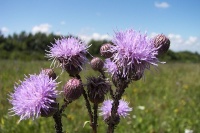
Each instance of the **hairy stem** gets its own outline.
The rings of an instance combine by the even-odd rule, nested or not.
[[[65,109],[68,105],[69,104],[73,101],[69,101],[64,99],[64,103],[59,110],[59,107],[56,112],[53,116],[55,123],[55,127],[56,133],[63,133],[62,130],[62,115],[61,117],[62,111],[63,113]]]
[[[93,129],[93,133],[97,133],[97,129],[98,123],[97,121],[98,117],[97,113],[98,109],[98,104],[94,104],[93,108],[94,110],[94,119],[92,125]]]
[[[118,108],[119,104],[119,100],[120,100],[122,96],[125,91],[125,89],[128,85],[128,83],[126,82],[122,83],[124,84],[120,84],[116,90],[115,95],[114,94],[113,99],[114,97],[111,110],[111,115],[109,119],[107,133],[114,133],[114,130],[118,123],[119,123],[119,118],[117,117],[119,117],[117,113]]]
[[[53,118],[55,122],[55,127],[56,133],[64,133],[62,131],[62,127],[61,116],[61,112],[60,114],[59,107],[56,112],[53,116]]]
[[[86,108],[87,108],[90,119],[91,125],[92,127],[93,119],[93,113],[91,109],[91,106],[86,93],[84,89],[83,91],[83,95],[86,103]]]
[[[106,78],[105,73],[103,70],[99,70],[99,71],[104,79]]]
[[[115,98],[112,88],[110,86],[109,92],[110,90],[110,95],[112,98],[113,100]]]
[[[63,111],[64,113],[65,108],[73,101],[64,99],[64,103],[61,107],[60,109],[60,113],[61,115]]]

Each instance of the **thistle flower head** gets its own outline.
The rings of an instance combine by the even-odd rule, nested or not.
[[[104,64],[103,60],[98,57],[94,57],[91,61],[90,63],[93,70],[100,71],[103,69],[104,65]]]
[[[110,51],[112,46],[110,43],[106,43],[102,45],[100,49],[101,56],[103,56],[107,58],[110,58],[113,54],[114,53]]]
[[[73,75],[77,68],[77,73],[79,73],[81,69],[82,71],[82,66],[88,61],[86,57],[88,46],[84,43],[78,39],[73,37],[64,38],[63,36],[63,38],[56,40],[55,44],[53,44],[50,48],[50,50],[46,55],[48,58],[53,59],[53,63],[54,65],[55,61],[58,61],[64,70],[65,69],[69,74],[73,71]]]
[[[107,81],[104,79],[100,77],[89,77],[87,80],[87,86],[88,96],[91,102],[96,103],[100,103],[104,101],[104,95],[110,90],[111,86],[108,81]]]
[[[24,119],[27,119],[32,117],[33,119],[38,117],[40,116],[42,110],[44,113],[48,113],[53,107],[52,104],[57,102],[55,101],[58,94],[58,91],[55,90],[57,86],[58,82],[57,84],[56,81],[48,77],[50,76],[48,75],[43,72],[42,72],[38,75],[30,75],[30,77],[26,77],[24,81],[21,81],[21,84],[14,87],[14,93],[11,93],[10,96],[11,99],[8,101],[14,106],[10,109],[12,114],[13,112],[15,116],[16,115],[20,116],[20,121]]]
[[[105,100],[100,108],[100,112],[101,110],[100,115],[102,115],[104,119],[104,120],[108,118],[110,115],[111,117],[111,113],[112,105],[113,101],[111,100]],[[120,100],[119,103],[118,109],[117,111],[118,115],[123,117],[125,118],[128,114],[129,116],[129,112],[132,111],[132,107],[131,109],[128,105],[129,103],[124,100]]]
[[[82,83],[79,79],[75,78],[70,79],[65,85],[64,88],[63,87],[65,97],[67,100],[71,100],[72,101],[77,99],[81,96],[83,88]]]
[[[162,55],[167,52],[170,46],[170,41],[165,35],[161,34],[157,35],[154,39],[154,45],[157,49],[158,47],[158,56],[161,55]]]
[[[109,74],[114,75],[116,73],[117,75],[119,71],[117,65],[114,63],[116,62],[114,62],[109,58],[107,59],[106,59],[104,63],[104,67],[108,73],[111,73]]]
[[[131,29],[129,30],[128,30],[120,32],[116,32],[114,37],[112,41],[114,45],[115,46],[111,47],[110,51],[114,53],[112,57],[111,56],[112,62],[114,62],[115,63],[118,69],[117,70],[120,75],[125,78],[130,78],[130,75],[134,74],[132,73],[137,73],[138,71],[143,74],[143,73],[145,69],[149,69],[151,64],[157,66],[157,64],[159,61],[156,56],[158,54],[157,50],[158,49],[154,47],[153,42],[152,40],[147,38],[146,34],[144,35],[139,32],[138,32]],[[109,69],[114,69],[112,68],[108,68],[108,70],[109,71],[113,71]]]

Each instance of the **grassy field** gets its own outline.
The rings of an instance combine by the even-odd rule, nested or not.
[[[127,119],[122,118],[120,123],[116,129],[116,133],[184,133],[184,129],[191,129],[196,133],[200,133],[200,64],[168,63],[164,65],[159,65],[158,69],[151,68],[151,71],[146,71],[145,77],[143,80],[131,83],[124,94],[123,98],[130,102],[130,106],[133,107],[133,110]],[[40,61],[27,62],[19,61],[9,61],[1,60],[0,63],[0,133],[54,133],[54,122],[52,118],[41,118],[34,120],[25,120],[18,123],[19,117],[15,116],[9,116],[8,111],[11,106],[8,101],[8,94],[13,91],[14,82],[19,82],[19,80],[23,80],[24,76],[29,74],[38,73],[43,68],[47,68],[50,66],[50,62]],[[65,115],[63,118],[63,126],[65,133],[90,133],[90,127],[88,123],[83,127],[84,122],[89,120],[82,96],[79,100],[72,102],[65,111]],[[62,81],[59,85],[59,90],[62,90],[62,87],[69,78],[66,72],[60,75],[58,81]],[[97,75],[99,74],[88,69],[81,72],[81,76],[85,84],[85,77],[92,75]],[[98,118],[99,125],[98,129],[99,133],[106,132],[106,125],[101,117]],[[61,73],[60,69],[56,69],[57,74]],[[58,99],[62,103],[63,96]]]

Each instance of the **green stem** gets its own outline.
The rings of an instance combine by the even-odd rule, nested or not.
[[[85,92],[84,88],[82,93],[85,100],[86,108],[87,108],[90,119],[90,123],[92,123],[90,125],[94,131],[93,122],[93,118],[94,120],[92,109],[91,111],[91,106],[89,101],[88,98],[86,91]],[[80,74],[79,76],[77,73],[76,78],[80,80],[81,80]]]

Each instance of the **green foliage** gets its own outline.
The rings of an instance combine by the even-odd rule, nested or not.
[[[0,36],[0,58],[3,59],[12,59],[31,60],[44,60],[45,50],[48,50],[48,46],[52,44],[50,43],[55,41],[53,40],[58,38],[60,37],[53,34],[49,34],[39,33],[34,34],[34,35],[30,33],[28,34],[24,31],[19,34],[19,35],[14,33],[12,36],[7,36],[9,37],[5,38],[2,36]]]
[[[99,52],[101,45],[106,44],[104,43],[109,43],[109,41],[105,40],[101,40],[103,41],[99,40],[101,41],[91,40],[88,44],[90,45],[91,44],[90,48],[89,49],[89,53],[94,56],[100,56]]]
[[[172,62],[176,61],[183,62],[189,62],[187,63],[191,62],[195,63],[200,62],[200,54],[196,53],[198,52],[194,53],[188,51],[176,52],[176,53],[171,50],[169,50],[166,54],[159,58],[162,60],[167,61],[174,61]]]
[[[191,129],[196,133],[200,132],[199,124],[200,122],[200,103],[199,105],[200,97],[200,90],[199,92],[200,85],[199,78],[200,68],[200,64],[196,63],[195,64],[189,63],[168,63],[164,65],[160,65],[158,71],[151,68],[151,71],[146,71],[145,75],[145,79],[131,83],[124,94],[123,98],[130,102],[130,106],[134,108],[128,118],[121,118],[121,121],[116,129],[116,133],[184,133],[184,129]],[[40,61],[29,61],[31,62],[8,60],[1,60],[0,71],[0,91],[1,89],[0,98],[0,133],[54,133],[54,123],[53,118],[41,118],[34,120],[25,120],[18,123],[19,117],[15,116],[10,116],[8,112],[11,105],[8,101],[9,97],[8,94],[14,90],[14,83],[19,83],[19,80],[23,80],[24,76],[29,74],[38,73],[43,68],[48,68],[52,62]],[[90,120],[85,106],[85,102],[82,96],[81,98],[71,103],[66,109],[63,116],[63,125],[64,133],[87,133],[91,132],[90,127],[88,122],[83,128],[84,122]],[[62,81],[59,85],[57,90],[61,91],[64,84],[69,79],[68,75],[65,71],[60,76],[61,71],[58,67],[55,71],[59,77],[56,81]],[[81,76],[85,85],[86,82],[85,77],[92,75],[98,75],[100,74],[89,69],[87,69],[81,72]],[[99,117],[98,133],[106,133],[106,125],[103,121],[102,117]],[[61,104],[63,103],[63,98],[62,96],[58,99]]]

